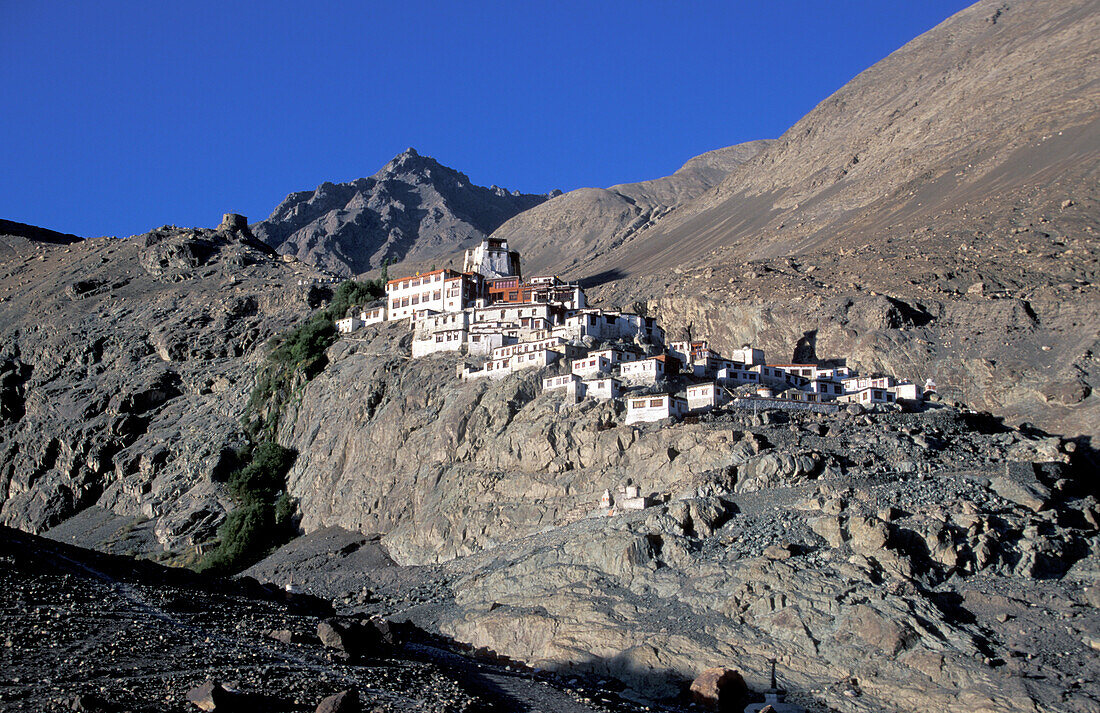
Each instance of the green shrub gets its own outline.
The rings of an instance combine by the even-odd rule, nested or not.
[[[284,533],[292,537],[296,530],[295,514],[296,506],[296,501],[285,492],[275,501],[274,512],[274,523],[276,531]]]
[[[327,364],[326,351],[337,339],[335,320],[343,317],[350,308],[384,296],[385,279],[365,282],[346,281],[338,287],[328,307],[315,313],[303,323],[271,340],[268,356],[260,368],[241,422],[252,443],[225,460],[237,466],[224,479],[237,504],[218,531],[218,544],[198,565],[198,570],[221,574],[230,574],[250,565],[295,536],[295,502],[286,492],[286,476],[297,455],[295,451],[278,445],[275,436],[281,414],[296,385],[314,378]]]
[[[334,321],[324,312],[319,312],[297,327],[273,340],[272,349],[269,355],[270,360],[282,365],[301,366],[323,357],[325,351],[337,338],[337,332]]]
[[[324,311],[331,320],[341,319],[345,316],[349,308],[367,303],[384,296],[384,284],[382,280],[375,281],[359,282],[348,280],[339,285],[330,304]]]
[[[272,532],[275,519],[273,506],[269,503],[257,502],[247,505],[243,505],[230,512],[226,520],[218,529],[218,545],[198,565],[197,570],[219,575],[231,574],[262,558],[272,544]]]
[[[274,442],[268,441],[262,443],[253,450],[247,464],[232,473],[228,480],[228,488],[240,503],[245,504],[255,502],[271,502],[278,493],[286,489],[286,476],[296,457],[295,451],[285,448]]]

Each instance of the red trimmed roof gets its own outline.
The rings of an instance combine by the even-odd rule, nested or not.
[[[445,268],[432,271],[421,273],[411,276],[406,276],[387,281],[386,285],[395,284],[403,281],[422,278],[441,273],[452,273],[456,275],[461,274],[449,269]]]

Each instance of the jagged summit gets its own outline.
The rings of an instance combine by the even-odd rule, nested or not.
[[[379,266],[385,261],[430,260],[475,244],[512,216],[546,201],[549,196],[525,194],[497,187],[486,188],[473,184],[465,174],[446,166],[410,147],[371,176],[346,183],[323,182],[316,190],[291,193],[266,220],[252,226],[256,236],[279,251],[344,275],[357,274]]]

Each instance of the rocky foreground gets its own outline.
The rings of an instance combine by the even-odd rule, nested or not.
[[[567,713],[636,713],[642,709],[592,680],[566,680],[499,661],[476,661],[451,651],[446,644],[407,627],[399,629],[368,619],[334,618],[328,602],[261,586],[252,581],[226,582],[123,557],[102,555],[0,527],[0,711],[83,711],[87,713],[130,711],[262,711],[385,712],[563,711]]]
[[[386,615],[543,668],[594,673],[624,681],[631,695],[647,700],[674,699],[701,670],[714,666],[737,668],[755,691],[767,688],[767,659],[778,658],[780,677],[804,705],[843,711],[903,710],[1094,711],[1100,704],[1095,684],[1100,674],[1100,513],[1087,446],[956,405],[935,402],[917,413],[843,411],[839,414],[723,412],[675,423],[624,426],[620,404],[589,401],[572,408],[535,385],[539,376],[517,374],[501,381],[464,383],[453,377],[455,358],[443,355],[410,361],[400,356],[401,332],[388,326],[359,341],[341,342],[330,349],[331,366],[308,386],[279,438],[300,452],[289,481],[309,535],[248,572],[257,578],[298,585],[342,602],[347,610]],[[599,511],[599,493],[635,483],[659,503],[638,513]]]

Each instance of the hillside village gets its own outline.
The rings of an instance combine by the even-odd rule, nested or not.
[[[411,356],[416,359],[439,352],[457,352],[478,360],[458,364],[456,377],[466,381],[484,378],[499,379],[517,371],[558,366],[558,373],[542,379],[543,391],[557,391],[571,405],[588,398],[625,400],[625,424],[678,419],[718,408],[803,410],[834,414],[843,404],[858,404],[861,408],[916,407],[936,385],[929,379],[923,386],[888,375],[860,376],[844,365],[809,363],[769,363],[763,351],[746,344],[726,357],[701,340],[666,341],[666,331],[649,316],[589,307],[583,288],[553,276],[522,278],[519,253],[509,249],[507,241],[490,238],[466,251],[462,273],[446,268],[387,281],[384,300],[336,322],[343,335],[377,323],[407,320],[413,333]]]

